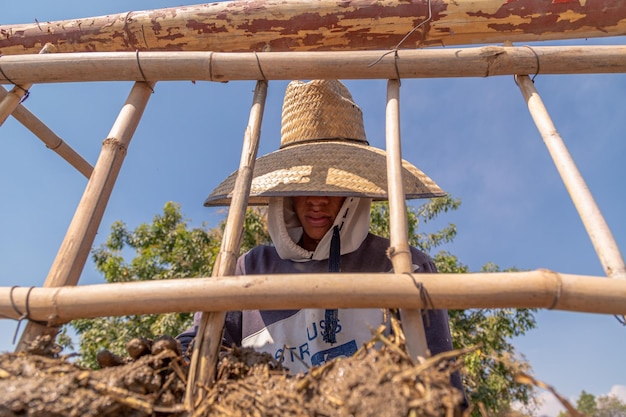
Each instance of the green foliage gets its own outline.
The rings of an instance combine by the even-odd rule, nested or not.
[[[183,218],[178,205],[168,202],[165,206],[162,214],[155,216],[151,224],[142,224],[131,231],[120,221],[113,223],[107,242],[93,250],[92,254],[97,270],[103,274],[106,282],[126,282],[180,278],[207,277],[211,275],[213,263],[219,251],[223,227],[207,230],[200,228],[189,229]],[[147,337],[166,334],[175,335],[190,325],[192,318],[191,313],[171,313],[167,314],[115,317],[75,320],[70,324],[80,337],[79,351],[82,366],[97,367],[95,358],[98,351],[105,348],[117,354],[125,354],[125,344],[134,337]],[[242,238],[242,250],[247,250],[256,245],[269,241],[262,210],[249,210],[245,222],[245,232]],[[68,345],[67,329],[63,329],[61,341]],[[130,261],[126,261],[126,256],[133,257]]]
[[[418,232],[420,223],[426,223],[434,219],[440,214],[455,210],[461,205],[460,200],[448,196],[434,199],[428,203],[424,204],[416,209],[411,206],[407,206],[407,217],[409,244],[425,252],[430,252],[433,248],[452,241],[456,235],[456,226],[452,223],[435,232],[427,233]],[[375,202],[372,206],[370,231],[374,234],[385,237],[389,237],[389,207],[388,202]]]
[[[577,410],[585,414],[586,415],[591,416],[595,415],[597,410],[596,399],[594,395],[583,390],[580,395],[577,401],[576,406]]]
[[[597,404],[596,415],[592,417],[626,417],[626,402],[622,401],[615,396],[600,396],[597,400]]]
[[[510,339],[524,334],[536,325],[532,309],[469,309],[449,311],[452,336],[455,348],[479,346],[479,349],[465,356],[466,363],[462,376],[470,402],[476,404],[482,403],[490,414],[501,414],[510,409],[513,403],[519,402],[531,408],[534,407],[534,391],[530,386],[515,382],[514,375],[518,370],[528,372],[530,366],[524,358],[515,358],[516,354],[514,346],[510,343]],[[407,207],[407,214],[410,244],[427,252],[445,243],[452,241],[456,235],[455,224],[450,224],[433,233],[417,233],[418,225],[433,220],[440,214],[458,209],[461,202],[448,196],[431,200],[418,208]],[[440,273],[470,273],[468,266],[461,263],[457,257],[445,251],[440,251],[432,256]],[[372,232],[381,236],[388,237],[389,231],[388,203],[375,203],[372,209]],[[490,262],[482,267],[482,272],[500,272],[500,267]],[[475,409],[473,415],[480,416],[479,410]]]
[[[626,402],[622,401],[617,397],[612,395],[595,397],[594,395],[583,390],[576,401],[576,410],[589,417],[626,417]],[[569,417],[569,413],[562,411],[558,417]]]

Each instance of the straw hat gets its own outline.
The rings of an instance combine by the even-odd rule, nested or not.
[[[281,146],[279,150],[256,159],[249,201],[250,206],[268,204],[268,197],[281,197],[303,195],[347,196],[364,197],[379,200],[387,199],[386,153],[379,149],[369,146],[365,135],[362,111],[354,102],[349,90],[338,80],[316,80],[308,82],[294,81],[287,86],[282,112]],[[437,197],[446,195],[427,175],[410,163],[403,161],[403,175],[404,189],[407,199]],[[206,199],[205,206],[229,205],[237,173],[237,171],[225,179]]]

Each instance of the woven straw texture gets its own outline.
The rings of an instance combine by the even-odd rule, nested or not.
[[[366,136],[364,128],[362,110],[355,104],[349,91],[342,83],[336,80],[315,80],[307,83],[299,81],[291,82],[286,90],[282,112],[281,143],[281,148],[299,142],[317,139],[342,138],[353,139],[366,142]]]
[[[355,104],[349,90],[338,80],[315,80],[307,83],[293,80],[287,88],[283,106],[281,137],[281,148],[256,160],[249,200],[249,205],[263,205],[269,202],[268,197],[311,195],[368,197],[377,200],[387,199],[387,188],[386,155],[384,151],[367,145],[361,109]],[[407,161],[403,161],[403,183],[406,199],[439,197],[446,195],[428,176]],[[204,202],[206,206],[229,205],[236,179],[236,171],[219,185]]]
[[[256,160],[249,200],[249,205],[263,205],[268,203],[268,197],[275,196],[315,195],[368,197],[377,200],[387,200],[386,153],[376,148],[351,143],[326,141],[325,142],[295,145],[266,155]],[[406,199],[439,197],[446,195],[428,176],[407,161],[403,161],[403,180]],[[228,205],[231,199],[237,173],[235,172],[218,186],[205,201],[206,206]]]

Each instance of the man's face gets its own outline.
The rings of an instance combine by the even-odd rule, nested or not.
[[[321,239],[332,226],[337,215],[343,204],[345,197],[311,196],[298,196],[293,198],[294,209],[301,224],[304,230],[303,243],[303,247],[308,250],[314,250]]]

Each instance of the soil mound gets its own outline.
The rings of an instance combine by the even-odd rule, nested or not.
[[[318,367],[311,368],[307,374],[291,375],[271,356],[248,349],[230,349],[223,352],[218,368],[217,379],[193,413],[187,413],[184,406],[187,371],[185,360],[171,350],[141,357],[132,362],[98,370],[83,369],[56,354],[46,356],[39,354],[0,354],[0,417],[30,416],[199,416],[417,416],[434,417],[459,415],[463,399],[461,393],[449,384],[449,376],[462,365],[457,352],[451,352],[431,358],[419,364],[413,364],[402,348],[380,334],[350,358],[336,358]]]

